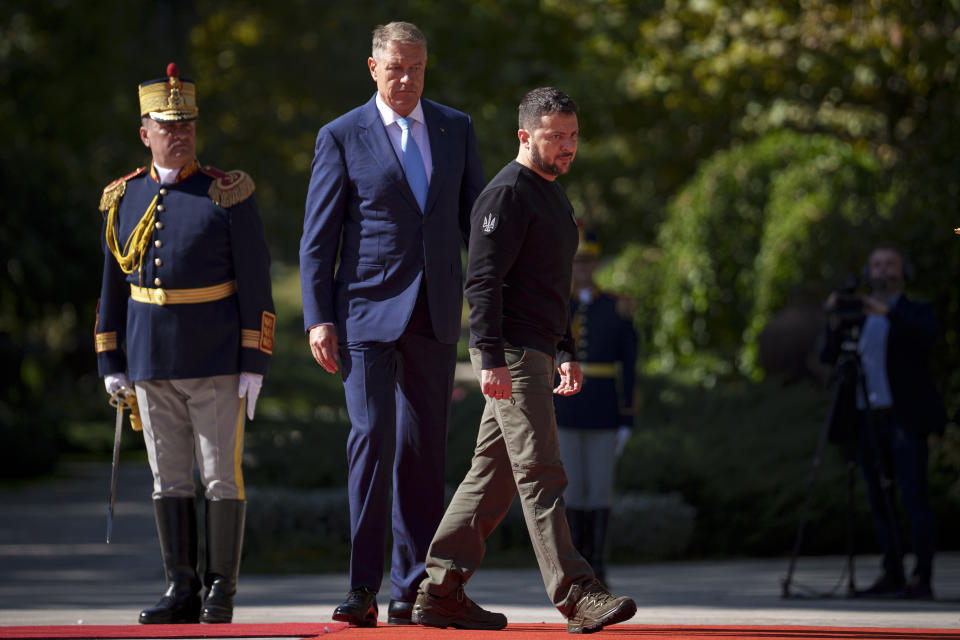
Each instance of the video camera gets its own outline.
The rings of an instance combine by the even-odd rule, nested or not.
[[[835,305],[829,311],[831,318],[836,321],[835,326],[843,328],[862,325],[865,318],[863,301],[856,292],[860,284],[858,277],[851,275],[846,277],[836,291]]]

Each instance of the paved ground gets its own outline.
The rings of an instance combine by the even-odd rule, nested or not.
[[[69,467],[69,477],[40,485],[0,490],[0,625],[95,624],[132,624],[141,608],[154,604],[163,589],[158,549],[149,499],[149,474],[144,468],[123,464],[113,544],[104,544],[105,519],[109,469],[103,464]],[[640,608],[632,624],[729,624],[960,628],[960,553],[938,555],[935,602],[869,601],[846,599],[842,585],[837,597],[826,599],[781,599],[781,582],[787,568],[787,559],[670,563],[612,567],[609,577],[614,592],[635,597]],[[344,574],[290,576],[242,574],[235,622],[325,622],[348,589]],[[537,571],[528,569],[480,569],[471,582],[467,593],[484,606],[505,612],[512,622],[563,622],[547,600]],[[829,590],[842,577],[843,557],[801,558],[794,581],[820,592]],[[873,580],[877,557],[858,557],[858,582],[862,587]]]

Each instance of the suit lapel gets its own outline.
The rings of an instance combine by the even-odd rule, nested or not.
[[[421,100],[424,115],[427,125],[433,169],[428,191],[424,215],[430,212],[437,199],[448,173],[444,169],[451,165],[449,156],[450,149],[447,119],[443,115],[433,104],[425,100]]]
[[[366,146],[371,155],[380,166],[386,178],[394,183],[415,210],[419,212],[419,206],[403,172],[402,167],[387,134],[377,107],[374,96],[364,107],[357,124],[359,131],[359,137]]]

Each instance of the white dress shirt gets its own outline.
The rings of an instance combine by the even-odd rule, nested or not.
[[[433,165],[428,133],[421,104],[419,100],[414,109],[406,118],[409,123],[410,132],[416,142],[421,154],[428,183],[431,181]],[[403,165],[401,144],[402,130],[396,121],[400,116],[385,103],[378,92],[376,96],[376,103],[389,138],[399,161]]]
[[[858,347],[871,409],[889,408],[894,404],[887,374],[887,350],[890,322],[887,316],[870,314],[866,316],[861,332]],[[862,389],[858,386],[857,391],[857,407],[862,410],[867,408]],[[886,301],[891,309],[899,299],[899,293]]]
[[[175,183],[181,169],[167,169],[154,164],[156,170],[161,184],[167,185]]]

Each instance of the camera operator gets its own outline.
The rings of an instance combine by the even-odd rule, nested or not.
[[[942,431],[946,421],[945,411],[927,362],[939,332],[932,306],[910,299],[902,292],[912,270],[903,251],[891,244],[881,244],[871,252],[863,272],[870,288],[870,296],[846,291],[832,293],[825,304],[830,316],[820,360],[832,364],[838,361],[845,341],[856,342],[867,398],[860,384],[846,401],[854,405],[846,413],[839,408],[835,416],[853,416],[855,452],[866,482],[876,535],[883,552],[882,574],[870,588],[856,592],[858,596],[933,599],[932,578],[934,547],[934,521],[928,498],[928,434]],[[899,487],[903,507],[909,516],[912,545],[917,560],[910,580],[906,579],[894,510],[894,484]],[[859,306],[859,320],[850,320]]]

